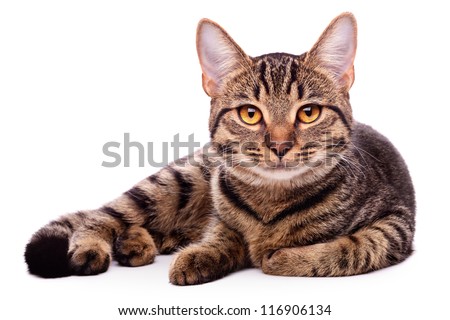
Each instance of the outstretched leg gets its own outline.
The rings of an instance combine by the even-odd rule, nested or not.
[[[200,243],[192,245],[180,251],[175,258],[171,266],[169,273],[170,283],[178,285],[194,285],[209,282],[221,278],[230,273],[245,267],[249,264],[246,246],[241,236],[219,221],[215,226],[213,226]]]
[[[262,262],[262,269],[264,273],[275,275],[290,276],[347,276],[365,273],[399,263],[408,257],[412,251],[412,242],[414,231],[414,227],[411,221],[409,212],[406,208],[404,211],[383,215],[383,218],[376,221],[369,225],[362,228],[350,235],[340,237],[331,242],[315,244],[307,246],[279,249],[266,254]]]
[[[38,230],[32,237],[25,251],[25,257],[30,273],[49,278],[67,276],[72,274],[91,275],[106,271],[113,257],[123,266],[136,266],[152,263],[157,252],[168,253],[192,242],[200,240],[205,228],[209,223],[212,204],[209,197],[209,169],[203,160],[203,155],[199,152],[187,158],[181,159],[142,181],[116,199],[97,209],[68,214]]]

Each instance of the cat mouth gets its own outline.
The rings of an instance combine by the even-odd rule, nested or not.
[[[263,167],[262,169],[271,172],[269,171],[278,172],[288,172],[297,171],[301,168],[299,166],[291,167],[289,167],[283,164],[277,164],[276,166],[270,167]]]
[[[300,167],[300,164],[298,163],[282,162],[278,162],[275,168],[276,169],[292,170],[296,169]]]
[[[273,162],[272,162],[261,168],[268,170],[273,170],[278,171],[287,170],[289,171],[297,169],[301,167],[301,166],[298,162],[296,163],[292,163],[288,161],[280,161],[275,163]]]
[[[309,170],[309,168],[302,166],[288,167],[283,163],[276,163],[278,164],[268,167],[253,167],[251,170],[260,176],[272,180],[289,180],[300,176]]]

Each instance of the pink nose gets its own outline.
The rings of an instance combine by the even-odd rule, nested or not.
[[[276,156],[281,160],[285,155],[293,146],[293,142],[280,139],[275,140],[271,140],[270,134],[266,134],[265,139],[265,143],[270,150],[275,153]]]
[[[284,156],[292,147],[292,142],[281,142],[273,141],[271,147],[270,145],[270,150],[274,152],[280,160],[284,157]]]
[[[293,138],[293,133],[285,128],[276,127],[269,130],[264,137],[264,141],[267,147],[281,160],[286,154],[290,150],[291,150],[294,145]]]

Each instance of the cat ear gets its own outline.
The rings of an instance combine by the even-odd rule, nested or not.
[[[354,61],[357,44],[357,27],[356,20],[351,13],[343,13],[333,20],[322,34],[319,39],[307,55],[307,60],[311,61],[316,66],[323,69],[329,74],[341,85],[348,91],[354,82]]]
[[[208,95],[212,97],[219,95],[228,76],[242,65],[249,65],[250,59],[226,32],[226,31],[213,21],[207,19],[203,19],[198,23],[197,34],[197,50],[203,74],[202,75],[203,88]]]

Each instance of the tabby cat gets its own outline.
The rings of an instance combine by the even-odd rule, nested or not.
[[[177,252],[169,272],[170,282],[177,285],[192,285],[212,281],[240,269],[257,266],[266,274],[289,276],[345,276],[365,273],[399,263],[411,255],[415,224],[415,202],[413,186],[405,163],[389,141],[370,127],[353,120],[348,91],[353,84],[357,26],[354,16],[345,12],[332,21],[309,52],[299,55],[276,53],[255,57],[248,56],[218,24],[206,19],[200,21],[197,32],[197,48],[203,75],[203,89],[211,97],[210,128],[211,146],[178,160],[145,179],[116,199],[97,209],[69,214],[49,223],[34,234],[26,248],[25,257],[30,273],[47,278],[75,275],[92,275],[106,272],[113,257],[123,266],[140,266],[152,263],[156,255]],[[219,157],[211,157],[213,150]]]

